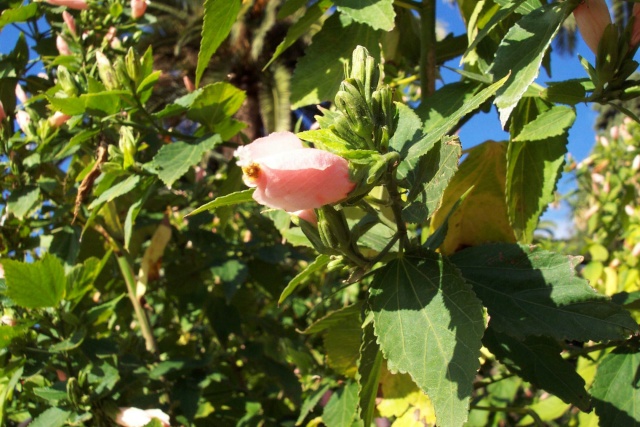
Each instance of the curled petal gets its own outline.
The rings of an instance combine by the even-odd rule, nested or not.
[[[250,166],[250,164],[259,162],[263,158],[281,152],[304,148],[300,139],[291,132],[275,132],[266,137],[260,138],[250,144],[240,147],[236,150],[235,155],[238,159],[237,164],[242,167]]]

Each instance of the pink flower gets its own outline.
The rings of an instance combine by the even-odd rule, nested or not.
[[[67,43],[61,35],[56,36],[56,46],[61,56],[62,55],[72,55],[72,53]]]
[[[65,114],[59,111],[53,114],[48,120],[50,126],[54,128],[57,128],[61,126],[68,121],[71,116]]]
[[[597,54],[599,42],[607,25],[612,23],[611,17],[605,0],[584,0],[574,9],[573,13],[580,33],[585,42],[593,52]]]
[[[302,143],[292,132],[278,132],[259,139],[250,144],[238,148],[235,154],[239,159],[237,163],[243,170],[243,180],[247,186],[256,188],[253,197],[258,203],[290,212],[318,208],[324,205],[335,203],[345,198],[356,185],[349,180],[349,166],[347,161],[341,157],[322,150],[304,147]]]
[[[294,212],[292,212],[292,215],[294,215],[301,219],[310,223],[313,225],[317,225],[318,220],[315,211],[312,209],[305,209],[307,210],[302,210]]]
[[[16,113],[16,120],[20,128],[25,134],[29,134],[29,127],[31,120],[31,119],[28,113],[22,110],[21,110]]]
[[[142,427],[149,423],[154,419],[158,419],[165,427],[170,427],[170,416],[158,409],[143,410],[138,408],[129,407],[127,408],[119,408],[119,412],[116,417],[116,423],[121,426],[126,427]]]
[[[144,0],[131,0],[132,16],[135,20],[143,16],[146,10],[147,6],[147,2]]]
[[[640,3],[635,3],[632,10],[632,16],[635,17],[632,30],[630,44],[632,48],[636,47],[640,42]]]
[[[57,6],[64,6],[68,7],[72,9],[83,10],[88,9],[88,5],[85,0],[44,0],[49,4]]]
[[[62,14],[63,18],[64,21],[68,28],[70,33],[75,37],[77,37],[75,20],[71,14],[65,10]]]

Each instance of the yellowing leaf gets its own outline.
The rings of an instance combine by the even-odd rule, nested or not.
[[[431,225],[431,232],[438,229],[446,219],[447,215],[453,206],[468,189],[474,187],[457,209],[449,219],[447,235],[441,249],[444,254],[451,254],[464,247],[475,246],[490,242],[515,242],[516,239],[508,218],[505,196],[506,162],[506,144],[492,141],[487,141],[471,150],[466,160],[464,160],[445,191],[441,207],[434,215]]]
[[[382,397],[377,405],[377,409],[382,417],[397,417],[391,427],[421,427],[435,425],[436,421],[434,408],[428,396],[421,391],[411,379],[409,375],[400,373],[394,374],[388,371],[385,365],[383,367],[381,377],[382,393]]]

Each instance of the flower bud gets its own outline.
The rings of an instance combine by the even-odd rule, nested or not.
[[[187,75],[183,76],[183,82],[185,87],[188,92],[192,92],[195,91],[195,86],[193,82]]]
[[[78,89],[76,85],[75,81],[66,67],[59,65],[57,71],[57,79],[63,91],[69,96],[74,97],[78,95]]]
[[[290,212],[316,208],[341,201],[354,189],[355,185],[350,179],[348,162],[342,157],[322,150],[304,147],[302,143],[292,132],[278,132],[257,140],[250,144],[238,148],[235,154],[238,158],[237,164],[242,167],[244,181],[247,186],[256,188],[253,197],[258,203]]]
[[[640,243],[636,243],[633,248],[631,252],[631,255],[635,257],[636,257],[640,256]]]
[[[6,118],[6,114],[2,103],[0,100],[0,122],[3,120]],[[0,128],[1,126],[1,122],[0,124]]]
[[[72,53],[67,43],[61,35],[56,36],[56,45],[57,49],[61,56],[62,55],[72,55]]]
[[[26,94],[22,88],[18,83],[15,88],[15,94],[17,98],[22,104],[26,104],[28,102],[28,98]]]
[[[76,26],[75,20],[73,16],[68,12],[66,10],[62,12],[63,19],[70,33],[71,34],[75,37],[77,37]]]
[[[123,166],[126,169],[131,166],[136,162],[134,157],[137,151],[136,141],[131,128],[127,126],[122,126],[120,129],[119,147],[123,154],[124,159]]]
[[[158,409],[143,410],[135,407],[120,407],[116,417],[116,423],[121,426],[126,427],[142,427],[149,423],[154,419],[156,419],[161,422],[163,426],[168,427],[170,426],[170,416]]]
[[[25,134],[30,135],[31,133],[30,129],[31,119],[29,115],[26,111],[21,110],[16,113],[16,120],[20,128]]]
[[[638,171],[640,168],[640,154],[635,156],[632,162],[632,170],[634,171]]]
[[[57,128],[61,126],[72,117],[70,116],[65,114],[59,111],[53,114],[48,120],[49,125],[54,128]]]
[[[131,6],[132,12],[131,14],[134,19],[137,19],[143,16],[146,10],[147,6],[147,2],[144,0],[131,0]]]
[[[606,27],[612,23],[611,17],[605,0],[582,0],[578,6],[574,9],[573,13],[580,33],[585,42],[593,52],[597,54],[598,46]]]
[[[625,205],[624,209],[626,214],[629,216],[634,216],[635,213],[635,209],[630,205]]]
[[[109,60],[101,51],[96,51],[96,60],[99,74],[101,79],[107,90],[113,90],[119,88],[119,83],[117,79],[115,71],[111,64]]]
[[[15,319],[12,316],[8,315],[2,315],[4,316],[0,317],[0,324],[9,326],[13,327],[17,325],[17,323]]]
[[[89,6],[85,0],[44,0],[49,4],[57,6],[65,6],[71,8],[71,9],[82,10],[88,9]]]

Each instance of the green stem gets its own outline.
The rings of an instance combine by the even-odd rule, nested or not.
[[[419,11],[421,22],[421,29],[420,36],[421,40],[420,63],[421,97],[422,101],[435,92],[436,70],[436,7],[435,0],[423,0]]]

